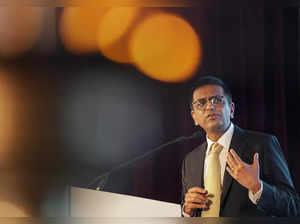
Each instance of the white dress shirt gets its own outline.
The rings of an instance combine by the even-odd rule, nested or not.
[[[230,145],[234,130],[234,127],[232,123],[231,122],[230,126],[224,134],[218,139],[217,143],[218,143],[223,146],[223,150],[220,152],[219,156],[221,171],[221,177],[220,175],[221,183],[221,188],[223,185],[223,181],[225,172],[227,157],[227,155]],[[211,157],[211,150],[210,152],[211,145],[215,143],[215,142],[209,139],[207,135],[206,137],[207,143],[207,148],[204,163],[204,180],[205,182],[206,177],[207,173],[207,169],[209,165]],[[204,185],[205,185],[205,183],[204,181]]]

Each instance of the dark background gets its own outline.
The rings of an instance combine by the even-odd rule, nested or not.
[[[98,176],[123,163],[144,153],[165,142],[183,135],[189,135],[196,131],[191,118],[188,103],[189,84],[192,80],[178,84],[165,83],[150,79],[131,66],[112,62],[106,59],[99,53],[82,56],[76,56],[67,51],[57,36],[56,50],[49,54],[40,54],[33,50],[13,60],[1,59],[1,67],[6,71],[8,79],[17,87],[15,109],[17,113],[18,133],[6,162],[2,164],[1,172],[14,171],[21,177],[14,180],[17,185],[22,185],[23,197],[34,202],[30,210],[33,215],[39,215],[39,207],[49,189],[59,184],[86,187]],[[203,46],[203,60],[197,71],[197,76],[209,73],[224,79],[231,89],[236,107],[234,123],[243,128],[266,132],[277,136],[286,157],[297,191],[300,192],[300,168],[298,164],[299,152],[299,127],[300,53],[300,11],[298,1],[241,1],[203,0],[191,7],[168,7],[164,9],[182,15],[194,28],[198,34]],[[176,203],[180,203],[181,185],[181,164],[184,156],[205,139],[204,132],[200,139],[168,146],[163,150],[112,173],[106,183],[104,190]],[[56,19],[61,17],[62,8],[56,8]]]

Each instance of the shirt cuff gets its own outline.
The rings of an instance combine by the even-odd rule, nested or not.
[[[261,197],[263,189],[263,185],[262,181],[260,181],[261,185],[261,187],[259,191],[257,191],[254,195],[249,189],[248,194],[249,198],[252,202],[253,204],[257,205]]]
[[[184,212],[184,206],[182,206],[182,213],[183,217],[193,217],[188,214]]]

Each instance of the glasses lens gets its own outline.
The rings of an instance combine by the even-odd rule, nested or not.
[[[199,99],[193,103],[194,107],[195,108],[199,110],[203,110],[206,106],[208,101],[213,105],[220,105],[224,104],[224,101],[223,96],[217,96],[219,95],[215,96],[214,96],[208,99],[205,98]]]
[[[217,105],[223,104],[223,97],[221,96],[213,96],[210,100],[212,104]]]

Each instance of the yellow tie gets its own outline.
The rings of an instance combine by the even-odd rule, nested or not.
[[[221,177],[220,164],[219,155],[221,151],[223,148],[223,146],[217,143],[213,143],[215,144],[212,144],[211,149],[210,148],[212,154],[210,160],[209,166],[207,168],[207,174],[205,180],[205,188],[208,192],[208,198],[211,202],[211,203],[208,210],[203,210],[201,214],[201,217],[219,217],[220,208],[221,190]]]

